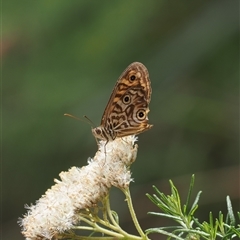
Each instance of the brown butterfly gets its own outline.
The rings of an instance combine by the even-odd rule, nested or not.
[[[114,140],[115,138],[138,134],[150,129],[153,125],[148,124],[148,119],[149,105],[151,97],[151,85],[147,68],[143,64],[138,62],[134,62],[128,66],[119,78],[114,88],[110,98],[103,114],[100,126],[92,129],[92,132],[95,138],[110,141]]]

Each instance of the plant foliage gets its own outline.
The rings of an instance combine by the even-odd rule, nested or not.
[[[157,212],[150,212],[150,214],[167,218],[171,219],[177,224],[172,226],[153,228],[146,230],[147,234],[155,233],[159,233],[168,236],[167,240],[168,239],[175,239],[182,240],[186,239],[191,240],[197,240],[202,239],[211,240],[220,239],[224,240],[240,238],[240,224],[236,223],[236,219],[234,215],[231,202],[228,195],[226,199],[228,212],[226,218],[220,211],[218,218],[214,219],[212,212],[209,213],[209,220],[201,223],[194,215],[198,207],[198,203],[201,195],[201,191],[199,191],[192,205],[190,205],[190,200],[195,178],[193,174],[191,180],[191,181],[186,203],[182,206],[180,197],[177,189],[170,179],[171,195],[166,195],[158,190],[157,187],[153,186],[156,194],[151,195],[147,194],[148,198],[158,207],[160,208],[163,213]],[[238,221],[240,218],[240,214],[238,211]]]

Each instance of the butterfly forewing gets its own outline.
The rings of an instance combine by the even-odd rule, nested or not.
[[[117,137],[121,137],[138,134],[151,128],[153,125],[148,124],[148,120],[149,104],[151,96],[151,86],[148,71],[146,67],[142,63],[134,62],[128,66],[119,78],[116,84],[103,114],[100,126],[92,130],[94,137],[102,139],[108,141],[113,140]]]

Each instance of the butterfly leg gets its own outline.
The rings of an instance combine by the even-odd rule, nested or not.
[[[106,146],[109,141],[110,140],[107,140],[104,146],[104,148],[105,160],[104,164],[105,166],[106,158]]]

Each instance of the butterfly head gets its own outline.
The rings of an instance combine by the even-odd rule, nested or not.
[[[107,131],[104,127],[100,126],[99,127],[93,128],[92,127],[92,132],[94,136],[96,139],[100,139],[106,141],[113,141],[116,137],[116,136],[113,131]]]

